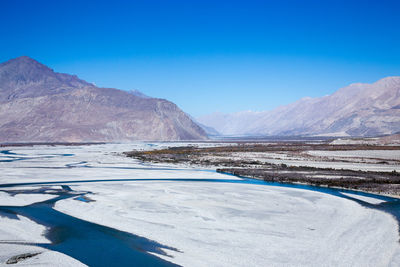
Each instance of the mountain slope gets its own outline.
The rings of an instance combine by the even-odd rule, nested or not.
[[[400,131],[400,77],[388,77],[371,84],[353,84],[343,88],[331,95],[318,98],[305,98],[286,106],[282,106],[272,111],[258,112],[242,112],[231,114],[212,114],[197,119],[201,123],[213,127],[222,134],[231,135],[314,135],[371,136],[394,133]]]
[[[174,104],[166,100],[146,97],[111,88],[99,88],[72,75],[57,73],[29,57],[20,57],[0,64],[0,142],[25,142],[40,141],[49,142],[114,141],[143,140],[183,140],[206,139],[206,133]]]

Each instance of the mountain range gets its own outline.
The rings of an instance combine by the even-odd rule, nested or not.
[[[372,136],[392,134],[400,131],[400,77],[388,77],[371,84],[361,83],[356,83],[340,89],[331,95],[317,98],[303,98],[291,104],[279,107],[273,110],[260,112],[247,111],[228,114],[220,113],[215,113],[197,118],[200,123],[213,128],[223,135],[268,136],[313,136],[317,135],[332,136]]]
[[[127,91],[110,88],[102,88],[71,75],[57,72],[29,57],[22,56],[0,64],[0,142],[99,142],[145,140],[200,140],[207,139],[207,135],[259,136],[372,136],[393,134],[400,132],[400,77],[388,77],[371,84],[356,83],[340,89],[331,95],[317,98],[303,98],[291,104],[268,111],[259,112],[247,111],[228,114],[215,113],[194,119],[182,111],[173,103],[166,100],[147,96],[137,90]]]
[[[162,99],[148,97],[136,90],[129,92],[111,88],[101,88],[78,78],[77,76],[55,72],[46,66],[29,57],[22,56],[0,64],[0,142],[90,142],[146,140],[198,140],[207,138],[206,132],[172,102]]]

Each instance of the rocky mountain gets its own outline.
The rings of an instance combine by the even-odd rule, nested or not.
[[[207,139],[206,133],[174,104],[164,99],[150,98],[135,91],[134,93],[110,88],[100,88],[73,75],[58,73],[31,58],[23,56],[0,64],[0,142],[70,142],[103,141],[156,140],[184,140]]]
[[[387,77],[372,84],[356,83],[340,89],[331,95],[318,98],[304,98],[291,104],[279,107],[275,110],[262,112],[253,112],[249,111],[230,114],[217,113],[197,118],[200,123],[214,128],[219,132],[225,135],[315,135],[338,136],[372,136],[390,134],[400,131],[400,77]]]

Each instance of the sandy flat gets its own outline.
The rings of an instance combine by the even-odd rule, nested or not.
[[[363,207],[353,201],[317,192],[271,186],[230,183],[235,177],[212,172],[168,165],[144,165],[135,160],[113,154],[135,148],[146,148],[146,143],[133,144],[118,144],[81,147],[59,147],[15,148],[15,152],[30,155],[34,159],[0,164],[3,171],[0,175],[0,182],[70,181],[81,180],[79,184],[71,184],[71,189],[79,191],[91,191],[90,198],[96,201],[87,203],[71,199],[56,202],[56,209],[76,217],[136,234],[159,242],[165,245],[177,248],[181,252],[167,251],[174,258],[164,257],[165,259],[186,266],[388,266],[398,266],[400,262],[400,248],[397,222],[388,214]],[[45,241],[41,235],[45,229],[23,217],[14,229],[9,227],[14,223],[0,216],[0,240],[20,239]],[[44,254],[33,261],[37,264],[58,265],[65,256],[58,253]],[[0,249],[0,262],[4,261],[21,248]],[[85,181],[96,179],[142,179],[142,181],[129,181],[85,183]],[[218,179],[218,182],[204,182],[199,179]],[[172,181],[168,179],[195,179],[192,181]],[[40,200],[29,197],[24,203]],[[60,156],[67,153],[75,154],[72,156]],[[163,179],[159,181],[149,180],[154,178]],[[65,260],[66,265],[72,262]]]

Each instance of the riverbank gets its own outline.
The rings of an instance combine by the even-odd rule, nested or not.
[[[105,142],[21,142],[17,143],[0,143],[0,147],[24,147],[43,146],[75,146],[92,145],[96,145],[105,144]]]
[[[227,146],[209,147],[203,148],[190,146],[186,147],[173,147],[159,150],[143,151],[133,151],[124,153],[128,156],[147,162],[183,164],[215,168],[218,172],[258,179],[270,182],[296,183],[356,190],[385,195],[400,197],[400,146],[366,145],[335,145],[323,143],[290,143],[250,144],[239,143]]]

